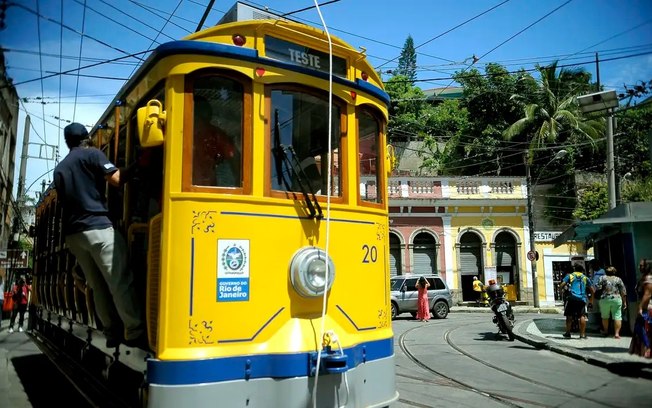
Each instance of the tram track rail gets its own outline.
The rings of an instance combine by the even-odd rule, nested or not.
[[[33,333],[27,333],[28,335],[41,351],[54,365],[76,390],[81,397],[93,408],[123,408],[133,406],[118,396],[94,378],[94,376],[69,356],[61,351],[57,346],[46,337]]]
[[[406,344],[406,339],[409,334],[425,326],[419,326],[407,330],[400,335],[398,342],[400,349],[410,361],[425,371],[437,375],[444,380],[431,380],[414,376],[397,373],[398,376],[438,385],[449,386],[469,391],[483,396],[506,406],[515,407],[520,407],[524,404],[543,407],[554,407],[543,403],[524,399],[499,393],[482,390],[462,380],[450,376],[420,361],[418,357],[412,352]],[[489,368],[518,379],[537,386],[553,390],[557,393],[562,393],[571,397],[580,399],[594,403],[597,405],[612,408],[618,408],[617,406],[599,400],[593,399],[584,394],[580,394],[565,390],[547,383],[529,378],[518,373],[511,371],[479,358],[453,343],[451,335],[455,330],[472,325],[477,323],[469,323],[447,330],[444,334],[444,338],[448,346],[462,355],[475,361]],[[399,401],[412,406],[421,407],[422,403],[399,399]]]

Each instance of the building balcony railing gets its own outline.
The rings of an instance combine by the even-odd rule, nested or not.
[[[527,195],[525,178],[519,177],[480,177],[476,178],[428,177],[397,176],[388,179],[388,193],[390,199],[525,199]],[[360,193],[367,199],[375,198],[376,192],[375,178],[361,176]]]

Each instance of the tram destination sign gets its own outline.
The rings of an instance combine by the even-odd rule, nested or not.
[[[29,268],[29,251],[27,250],[13,249],[15,250],[0,250],[0,268]]]
[[[265,52],[267,57],[326,73],[329,73],[329,54],[324,52],[276,38],[271,36],[265,36]],[[333,55],[333,75],[346,78],[347,70],[347,64],[345,59]]]

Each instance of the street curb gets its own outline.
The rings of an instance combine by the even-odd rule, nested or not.
[[[563,312],[556,308],[540,308],[528,307],[524,308],[518,307],[513,307],[512,309],[514,314],[562,314]],[[493,313],[490,307],[479,307],[457,306],[452,306],[449,311],[451,313]]]
[[[638,362],[614,358],[594,352],[586,351],[572,347],[566,346],[562,346],[556,343],[527,332],[527,327],[534,322],[531,318],[515,324],[514,331],[515,338],[538,349],[544,349],[600,367],[605,368],[620,375],[652,379],[652,363],[645,361]]]

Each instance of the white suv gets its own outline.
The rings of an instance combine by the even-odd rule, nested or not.
[[[390,296],[391,300],[391,316],[394,320],[400,313],[409,312],[416,316],[417,309],[418,291],[415,285],[420,277],[424,276],[430,283],[428,290],[429,307],[435,318],[440,319],[446,318],[452,305],[452,295],[446,284],[440,276],[436,275],[412,275],[406,275],[394,276],[390,278],[391,288]]]

